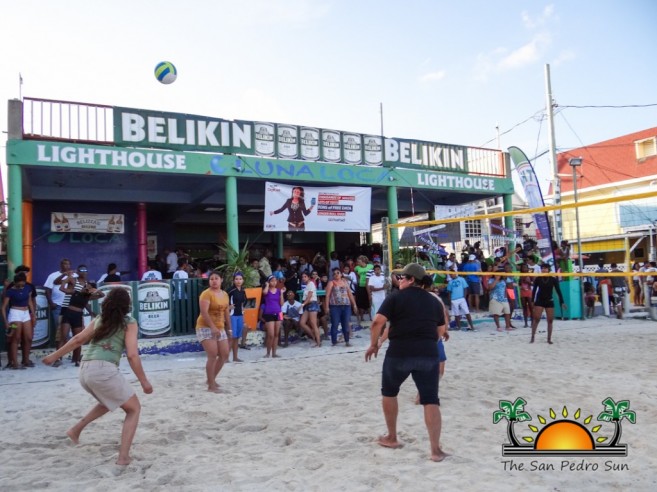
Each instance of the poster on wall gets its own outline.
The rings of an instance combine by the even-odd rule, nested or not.
[[[37,287],[36,290],[37,295],[35,301],[36,317],[33,335],[32,347],[40,347],[48,344],[49,340],[49,312],[48,308],[49,304],[45,289],[41,287]]]
[[[171,329],[171,307],[170,298],[171,290],[168,282],[154,281],[140,282],[138,289],[139,319],[138,317],[139,325],[140,335],[146,337],[162,336],[168,334]]]
[[[71,232],[124,234],[124,214],[106,214],[84,213],[60,212],[51,212],[51,232]]]
[[[275,231],[301,232],[305,231],[369,232],[371,227],[371,188],[361,187],[307,187],[287,185],[278,183],[265,182],[265,193],[264,231]]]

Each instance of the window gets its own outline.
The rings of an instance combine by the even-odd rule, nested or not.
[[[641,140],[635,142],[636,156],[637,160],[641,160],[651,156],[657,155],[657,140],[654,136],[650,138]]]
[[[465,238],[479,238],[482,234],[481,220],[465,220],[464,223],[465,234]]]

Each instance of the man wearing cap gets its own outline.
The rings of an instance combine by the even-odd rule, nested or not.
[[[445,323],[445,314],[439,301],[433,295],[422,288],[422,280],[426,274],[425,268],[416,263],[409,263],[402,271],[399,289],[384,300],[371,326],[371,344],[365,355],[366,362],[378,355],[380,334],[389,320],[389,346],[385,356],[382,373],[382,406],[388,433],[378,439],[379,445],[391,448],[399,448],[403,445],[397,440],[398,395],[401,384],[411,375],[419,392],[420,403],[424,408],[424,417],[428,432],[431,446],[431,460],[442,461],[447,455],[440,447],[441,419],[438,394],[439,368],[438,345],[439,327]]]
[[[465,279],[468,285],[468,289],[469,305],[472,306],[473,311],[479,311],[479,298],[482,293],[481,278],[477,275],[466,275]],[[481,272],[481,265],[474,254],[470,254],[467,262],[463,265],[462,270],[464,272]]]

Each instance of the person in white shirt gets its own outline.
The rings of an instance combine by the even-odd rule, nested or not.
[[[164,253],[165,253],[167,269],[166,278],[171,279],[176,271],[178,264],[178,258],[177,254],[173,251],[165,250]]]
[[[161,272],[157,268],[157,264],[153,261],[149,261],[148,270],[144,272],[141,278],[142,281],[151,281],[162,280],[162,276]]]
[[[383,275],[381,265],[375,264],[373,268],[373,274],[367,278],[367,282],[366,287],[368,292],[371,308],[371,318],[374,319],[378,310],[386,296],[389,285],[388,279]]]
[[[172,278],[175,292],[178,300],[186,299],[185,287],[186,287],[187,280],[189,277],[187,270],[187,260],[184,258],[179,258],[177,264],[178,262],[178,269],[174,273]]]
[[[283,315],[283,324],[284,338],[283,347],[287,347],[289,342],[289,334],[292,329],[296,330],[296,332],[300,334],[301,329],[300,320],[303,310],[302,304],[296,300],[295,293],[294,291],[288,290],[286,294],[287,299],[281,308]],[[314,338],[312,332],[305,329],[303,331],[312,339]]]

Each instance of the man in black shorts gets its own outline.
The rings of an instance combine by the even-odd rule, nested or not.
[[[401,385],[411,374],[419,393],[420,403],[424,408],[424,416],[431,444],[431,460],[440,462],[448,455],[440,449],[441,417],[438,394],[439,364],[438,348],[439,326],[445,324],[445,314],[439,301],[431,294],[422,288],[422,280],[426,273],[425,269],[417,263],[410,263],[402,270],[399,291],[393,293],[384,300],[371,326],[371,344],[365,355],[365,360],[369,361],[373,355],[377,356],[379,348],[379,335],[389,320],[389,345],[383,365],[382,376],[382,405],[388,433],[378,439],[378,443],[383,447],[398,448],[402,445],[398,442],[396,424],[398,412],[397,396]]]

